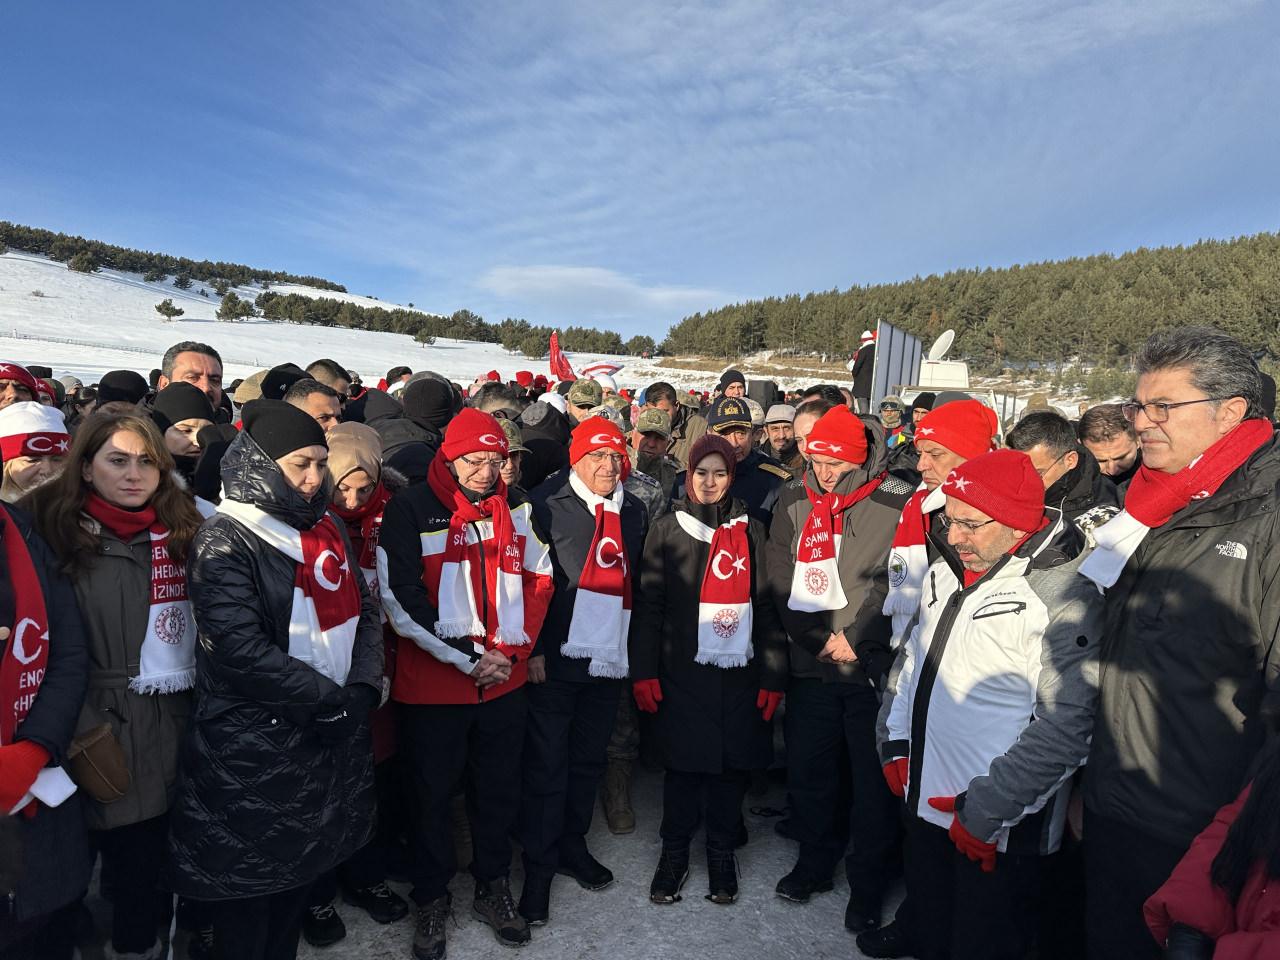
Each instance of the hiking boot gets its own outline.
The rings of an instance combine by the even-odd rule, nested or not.
[[[613,835],[631,834],[635,828],[635,817],[630,798],[631,762],[622,760],[611,760],[608,765],[602,787],[601,800],[608,828]]]
[[[855,934],[874,929],[880,926],[881,918],[881,901],[879,897],[869,897],[856,895],[851,893],[845,910],[844,921],[845,928]]]
[[[490,925],[500,945],[511,947],[521,947],[530,942],[530,932],[528,923],[517,911],[516,905],[510,891],[508,880],[504,877],[487,883],[476,881],[473,905],[474,916]]]
[[[915,949],[905,925],[896,920],[885,926],[858,934],[856,938],[856,946],[867,957],[882,960],[895,960],[899,958],[913,956]]]
[[[450,895],[446,894],[434,900],[416,907],[415,924],[412,952],[416,960],[443,960],[446,952],[446,926],[451,913]]]
[[[571,877],[584,889],[595,891],[608,887],[615,880],[612,872],[597,861],[584,846],[568,855],[562,853],[557,873]]]
[[[534,874],[527,871],[518,908],[520,915],[532,926],[541,926],[547,924],[549,917],[549,902],[553,875]]]
[[[726,849],[707,847],[707,863],[709,894],[704,898],[713,903],[725,905],[735,903],[738,896],[738,870],[736,857],[732,849]]]
[[[301,929],[302,936],[312,947],[325,947],[337,943],[346,937],[346,926],[330,902],[319,906],[309,906],[303,914]]]
[[[689,875],[689,846],[686,844],[678,848],[669,848],[664,845],[662,853],[651,883],[649,897],[654,904],[672,904],[681,901],[680,892]]]
[[[356,906],[366,911],[372,920],[380,924],[389,924],[400,920],[408,914],[409,908],[407,901],[391,890],[384,881],[368,887],[344,889],[343,898],[345,902]]]
[[[830,878],[820,879],[798,865],[793,870],[778,881],[775,891],[779,897],[797,903],[807,903],[813,894],[832,891],[833,884]]]

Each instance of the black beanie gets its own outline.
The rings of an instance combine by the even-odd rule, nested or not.
[[[303,369],[292,363],[287,363],[271,368],[263,378],[261,383],[262,399],[282,400],[286,392],[296,383],[304,379],[309,379],[310,375]]]
[[[719,388],[722,392],[730,383],[741,383],[745,386],[745,379],[743,374],[739,371],[735,369],[731,369],[724,372],[721,376],[719,383]]]
[[[413,420],[442,432],[454,415],[454,399],[451,386],[446,382],[430,378],[409,382],[400,396],[405,416]]]
[[[406,374],[412,374],[412,368],[402,365],[393,367],[388,370],[385,378],[388,386],[394,385],[394,383],[398,381]]]
[[[319,423],[308,414],[298,408],[279,400],[261,399],[246,404],[242,412],[243,428],[271,459],[278,460],[300,448],[318,445],[327,447],[326,436]]]
[[[916,396],[911,405],[911,409],[923,409],[931,412],[934,405],[936,398],[935,392],[922,392]]]
[[[151,414],[152,419],[162,434],[170,427],[185,420],[191,419],[214,420],[214,410],[207,396],[200,390],[191,384],[184,381],[172,383],[156,395]]]
[[[52,378],[52,368],[48,366],[30,364],[25,367],[31,375],[39,379],[47,379]]]
[[[99,382],[97,390],[99,404],[103,405],[110,402],[121,401],[135,404],[141,401],[149,391],[147,381],[138,373],[128,370],[115,370],[104,375]]]

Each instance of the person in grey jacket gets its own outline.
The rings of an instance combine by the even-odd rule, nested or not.
[[[878,735],[886,782],[907,806],[906,880],[916,922],[911,938],[921,960],[1020,960],[1034,944],[1042,857],[1056,851],[1061,840],[1072,775],[1087,757],[1097,699],[1097,656],[1102,627],[1102,598],[1088,581],[1077,575],[1084,538],[1056,509],[1045,510],[1042,480],[1026,453],[1000,449],[956,467],[923,504],[927,513],[942,509],[948,539],[926,576],[918,617],[895,662],[881,710]]]
[[[845,852],[846,836],[853,844],[844,864],[851,889],[845,924],[856,932],[879,925],[882,900],[898,835],[898,810],[881,777],[875,746],[876,691],[852,652],[854,619],[877,572],[882,570],[903,507],[913,485],[887,473],[887,454],[882,427],[871,418],[857,418],[844,406],[827,410],[805,439],[810,462],[802,479],[784,486],[771,525],[766,556],[775,603],[789,638],[791,673],[785,717],[791,829],[801,845],[796,865],[777,885],[776,894],[794,902],[807,902],[813,893],[832,890],[831,872]],[[829,533],[835,535],[830,557],[814,561],[808,554],[808,543]],[[840,794],[841,753],[846,751],[853,776],[852,804]]]

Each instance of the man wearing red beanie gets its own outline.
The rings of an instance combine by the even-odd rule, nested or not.
[[[858,640],[852,625],[887,551],[913,483],[887,473],[888,453],[882,426],[872,417],[859,418],[842,405],[830,408],[813,426],[806,440],[807,466],[803,476],[784,485],[773,517],[765,556],[776,605],[789,638],[790,677],[785,718],[791,834],[799,841],[799,854],[793,869],[776,883],[777,896],[804,904],[814,894],[832,890],[832,871],[843,858],[850,891],[844,922],[855,933],[879,925],[881,905],[898,836],[899,810],[881,775],[874,734],[879,698],[852,649]],[[847,761],[853,777],[852,804],[842,798],[840,769]]]
[[[525,683],[532,654],[550,603],[553,586],[550,552],[534,521],[532,504],[522,492],[508,489],[500,477],[509,452],[505,431],[492,415],[467,407],[450,421],[425,481],[397,492],[385,509],[378,550],[379,580],[385,612],[400,641],[390,697],[398,703],[398,733],[418,806],[411,897],[417,906],[414,956],[428,960],[445,956],[450,883],[456,869],[449,806],[460,779],[475,809],[470,825],[476,850],[470,871],[475,880],[473,912],[489,924],[502,945],[519,946],[531,940],[528,926],[516,913],[509,885],[510,841],[518,813],[527,712]]]
[[[1079,573],[1084,537],[1056,508],[1045,509],[1042,480],[1027,454],[1001,449],[975,458],[952,470],[925,503],[925,511],[938,510],[947,534],[940,558],[930,566],[917,619],[889,679],[879,719],[878,737],[886,781],[907,807],[905,867],[908,897],[913,904],[911,937],[917,957],[959,960],[1019,960],[1034,942],[1043,857],[1058,851],[1070,790],[1063,787],[1087,757],[1097,699],[1098,644],[1103,625],[1103,596]]]

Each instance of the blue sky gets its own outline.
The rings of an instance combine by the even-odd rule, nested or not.
[[[510,315],[553,325],[592,324],[659,337],[682,315],[740,299],[889,281],[960,267],[1003,265],[1280,229],[1279,4],[1256,0],[975,0],[855,2],[471,2],[86,3],[8,3],[0,43],[0,217],[131,246],[331,277],[357,292],[446,312],[465,306],[494,321]]]

